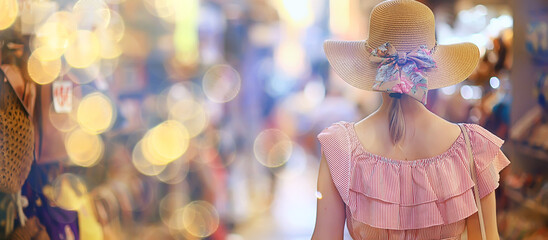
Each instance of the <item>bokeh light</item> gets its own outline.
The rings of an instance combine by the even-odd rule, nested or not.
[[[175,120],[181,122],[185,127],[186,125],[190,137],[194,137],[201,133],[208,124],[208,116],[205,109],[203,105],[195,100],[191,99],[187,99],[176,102],[170,110],[170,119]]]
[[[204,132],[195,138],[193,142],[197,149],[201,160],[205,162],[209,162],[215,158],[219,159],[223,167],[229,166],[235,161],[237,157],[236,146],[236,140],[234,136],[230,132],[226,130],[215,130],[207,129],[209,130]]]
[[[107,25],[98,27],[95,31],[99,34],[103,34],[110,35],[114,41],[119,42],[123,37],[125,33],[125,28],[126,28],[124,20],[120,15],[118,12],[110,10],[110,20]]]
[[[67,210],[78,210],[82,207],[85,202],[88,193],[86,185],[82,178],[74,174],[70,173],[65,173],[60,175],[52,182],[51,186],[46,187],[43,189],[44,195],[48,196],[56,206],[60,207]]]
[[[178,0],[154,0],[154,9],[157,16],[169,22],[175,22],[176,14],[176,1]]]
[[[217,211],[214,206],[209,203],[205,201],[193,201],[184,208],[183,215],[183,222],[184,228],[187,232],[196,237],[204,238],[209,236],[214,233],[217,229],[219,225],[219,215]]]
[[[147,158],[145,156],[143,149],[142,142],[144,141],[139,141],[135,146],[133,149],[132,154],[132,163],[137,170],[142,174],[148,176],[155,176],[161,173],[166,167],[166,165],[157,165],[151,164]]]
[[[350,15],[351,7],[350,0],[329,0],[329,7],[330,13],[329,24],[329,28],[334,34],[338,35],[342,35],[348,32],[350,28],[351,14]]]
[[[147,11],[151,14],[162,19],[167,22],[174,23],[175,21],[175,1],[177,0],[143,0],[144,5]]]
[[[82,85],[90,83],[95,82],[104,75],[102,75],[103,73],[102,68],[100,63],[104,62],[104,60],[101,60],[103,61],[93,63],[93,64],[85,68],[71,68],[69,73],[73,75],[73,76],[70,80],[77,84]],[[107,71],[105,71],[106,74],[110,73]]]
[[[316,191],[315,195],[317,199],[322,199],[323,197],[322,193],[320,191]]]
[[[303,174],[306,174],[307,167],[307,163],[310,157],[312,159],[316,157],[309,156],[305,149],[301,145],[297,143],[293,142],[292,148],[291,155],[288,160],[283,166],[284,167],[273,172],[278,179],[286,179],[290,180],[293,179],[298,180],[296,179],[302,178]]]
[[[297,1],[293,0],[278,0],[277,2],[280,7],[281,17],[287,21],[291,23],[291,26],[303,27],[311,24],[314,20],[314,15],[312,1],[310,0],[301,0]]]
[[[105,0],[105,3],[110,4],[120,4],[125,2],[127,0]]]
[[[180,208],[179,208],[174,211],[172,209],[172,213],[169,218],[168,221],[167,225],[177,234],[180,234],[185,231],[184,226],[184,221],[183,217],[184,211],[184,207]]]
[[[62,132],[68,132],[75,129],[78,125],[76,118],[76,114],[74,113],[77,111],[73,111],[70,113],[57,113],[54,108],[53,104],[49,106],[48,115],[50,123],[58,130]],[[74,98],[73,101],[73,106],[75,106],[74,103]]]
[[[286,134],[281,131],[277,129],[268,129],[261,132],[256,138],[254,142],[254,153],[257,160],[262,164],[267,167],[273,168],[281,166],[286,163],[289,159],[292,153],[293,148],[293,144],[290,138]]]
[[[179,102],[185,100],[191,100],[202,101],[203,95],[202,88],[198,85],[194,83],[190,82],[186,82],[182,83],[178,83],[174,84],[167,90],[167,94],[161,94],[166,97],[165,107],[166,105],[170,109]],[[164,105],[164,101],[160,104]]]
[[[93,65],[87,68],[91,68],[94,67],[98,69],[98,71],[102,77],[107,77],[112,76],[117,69],[119,65],[120,60],[117,58],[113,58],[115,59],[103,59],[95,65]]]
[[[181,63],[185,65],[195,65],[199,57],[199,40],[198,33],[196,30],[198,24],[199,2],[198,0],[189,0],[179,1],[167,0],[169,1],[173,1],[173,7],[175,10],[176,22],[173,36],[176,53],[176,59]]]
[[[110,20],[108,24],[104,27],[99,27],[94,31],[99,40],[100,44],[100,56],[104,59],[113,59],[118,57],[123,53],[120,43],[124,35],[125,31],[125,24],[123,18],[115,11],[110,11]]]
[[[116,113],[113,104],[109,98],[103,94],[98,92],[96,92],[87,95],[82,99],[78,107],[77,114],[77,120],[82,129],[91,133],[98,134],[102,133],[106,131],[111,128],[116,118]]]
[[[162,171],[156,175],[156,178],[161,181],[168,184],[177,184],[183,181],[186,177],[188,173],[189,169],[189,162],[183,159],[178,159],[174,161],[173,161],[166,165],[166,168]]]
[[[3,30],[9,28],[15,21],[19,13],[19,9],[18,2],[17,0],[4,0],[0,1],[0,30]]]
[[[478,86],[463,85],[460,89],[460,91],[461,97],[467,100],[476,100],[481,98],[482,96],[482,88]]]
[[[310,105],[314,107],[314,108],[320,105],[325,98],[325,90],[326,92],[325,85],[320,81],[309,81],[311,82],[307,83],[304,89],[303,93]]]
[[[119,57],[122,53],[122,48],[119,44],[115,39],[115,36],[114,36],[103,31],[95,31],[96,35],[99,41],[100,47],[100,57],[104,59],[113,59]]]
[[[183,155],[189,146],[189,134],[184,125],[179,122],[171,120],[168,120],[151,129],[145,136],[143,139],[143,152],[145,157],[152,165],[165,165],[177,159]]]
[[[187,194],[185,194],[182,192],[172,192],[163,197],[159,204],[159,214],[162,222],[170,228],[178,230],[183,230],[182,219],[182,212],[184,207],[188,204],[190,200]],[[180,212],[173,211],[179,209],[180,209]],[[180,219],[176,219],[179,217]]]
[[[113,75],[119,63],[118,57],[113,59],[102,59],[85,68],[80,69],[76,68],[70,69],[70,75],[73,76],[69,79],[77,84],[82,85],[94,82],[97,84],[97,88],[101,87],[100,82],[106,78]],[[101,90],[105,90],[104,88]]]
[[[79,30],[72,35],[70,39],[69,44],[65,52],[65,59],[69,65],[75,68],[85,68],[91,65],[96,62],[99,58],[101,51],[100,41],[95,33],[91,31],[85,30]]]
[[[457,91],[457,87],[455,85],[446,87],[440,89],[443,94],[448,95],[452,95]]]
[[[53,60],[62,56],[69,44],[70,38],[75,34],[77,27],[73,14],[66,11],[60,11],[52,14],[43,25],[38,28],[33,43],[34,48],[43,48],[46,53],[41,55],[41,60]]]
[[[305,53],[303,49],[298,42],[290,41],[281,43],[279,47],[275,50],[275,55],[274,57],[276,65],[286,74],[291,77],[297,78],[301,76],[305,72],[306,68]]]
[[[499,78],[495,77],[491,77],[489,82],[491,87],[494,89],[495,89],[499,88],[500,84],[500,82]]]
[[[49,60],[44,60],[49,58],[48,57],[44,57],[50,53],[44,48],[37,48],[31,55],[28,60],[27,66],[29,75],[33,81],[37,83],[42,85],[51,83],[58,77],[61,70],[61,59],[57,58]]]
[[[222,103],[230,101],[236,97],[240,90],[241,84],[241,79],[239,73],[235,69],[228,65],[217,65],[210,68],[204,75],[202,83],[204,93],[212,102]]]
[[[65,140],[65,146],[66,150],[71,162],[79,166],[88,167],[95,165],[102,157],[104,152],[104,145],[103,141],[100,136],[89,133],[81,129],[76,129],[66,135]]]
[[[111,12],[107,4],[102,0],[78,0],[74,5],[73,12],[77,18],[78,26],[82,29],[93,29],[94,27],[99,28],[105,28],[109,24],[111,17]]]
[[[467,99],[472,99],[473,97],[473,91],[472,87],[468,85],[465,85],[461,87],[460,91],[462,98]]]

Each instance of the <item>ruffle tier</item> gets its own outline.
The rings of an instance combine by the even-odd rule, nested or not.
[[[431,158],[409,161],[393,160],[367,152],[361,145],[353,129],[353,123],[339,122],[322,131],[318,136],[334,182],[343,200],[350,210],[352,217],[356,220],[376,228],[399,230],[417,229],[454,223],[468,217],[477,211],[473,193],[474,183],[470,175],[465,141],[462,133],[448,150],[442,154]],[[498,187],[499,172],[510,163],[500,149],[504,141],[478,125],[465,124],[469,134],[476,168],[480,197],[484,197]]]

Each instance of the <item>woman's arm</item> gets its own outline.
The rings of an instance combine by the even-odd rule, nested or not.
[[[332,240],[343,239],[345,218],[345,206],[332,180],[330,172],[324,155],[322,154],[319,171],[318,180],[318,190],[321,194],[321,198],[318,198],[317,203],[317,210],[316,223],[312,240]]]
[[[483,217],[485,226],[487,240],[499,240],[496,216],[496,204],[495,193],[494,191],[489,194],[480,200],[483,213]],[[476,213],[467,218],[466,222],[468,238],[470,240],[481,240],[481,233],[479,220],[478,213]]]

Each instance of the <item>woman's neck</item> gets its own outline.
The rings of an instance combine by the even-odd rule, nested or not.
[[[406,95],[402,95],[400,102],[404,119],[412,120],[413,119],[417,120],[431,115],[432,113],[421,103],[410,97]],[[384,115],[388,116],[391,103],[395,99],[391,97],[386,93],[382,93],[382,104],[377,111],[376,114]]]

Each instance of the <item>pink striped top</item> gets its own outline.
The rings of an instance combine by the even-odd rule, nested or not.
[[[459,239],[465,227],[465,219],[477,211],[473,193],[474,182],[470,176],[465,140],[462,133],[447,151],[434,157],[410,161],[394,160],[367,152],[361,145],[353,128],[354,123],[338,122],[323,130],[318,136],[331,173],[333,182],[346,206],[347,226],[353,239],[388,239],[392,240],[429,239]],[[468,130],[476,169],[480,197],[483,197],[495,190],[499,184],[499,172],[510,163],[500,149],[504,141],[477,124],[464,124]]]

